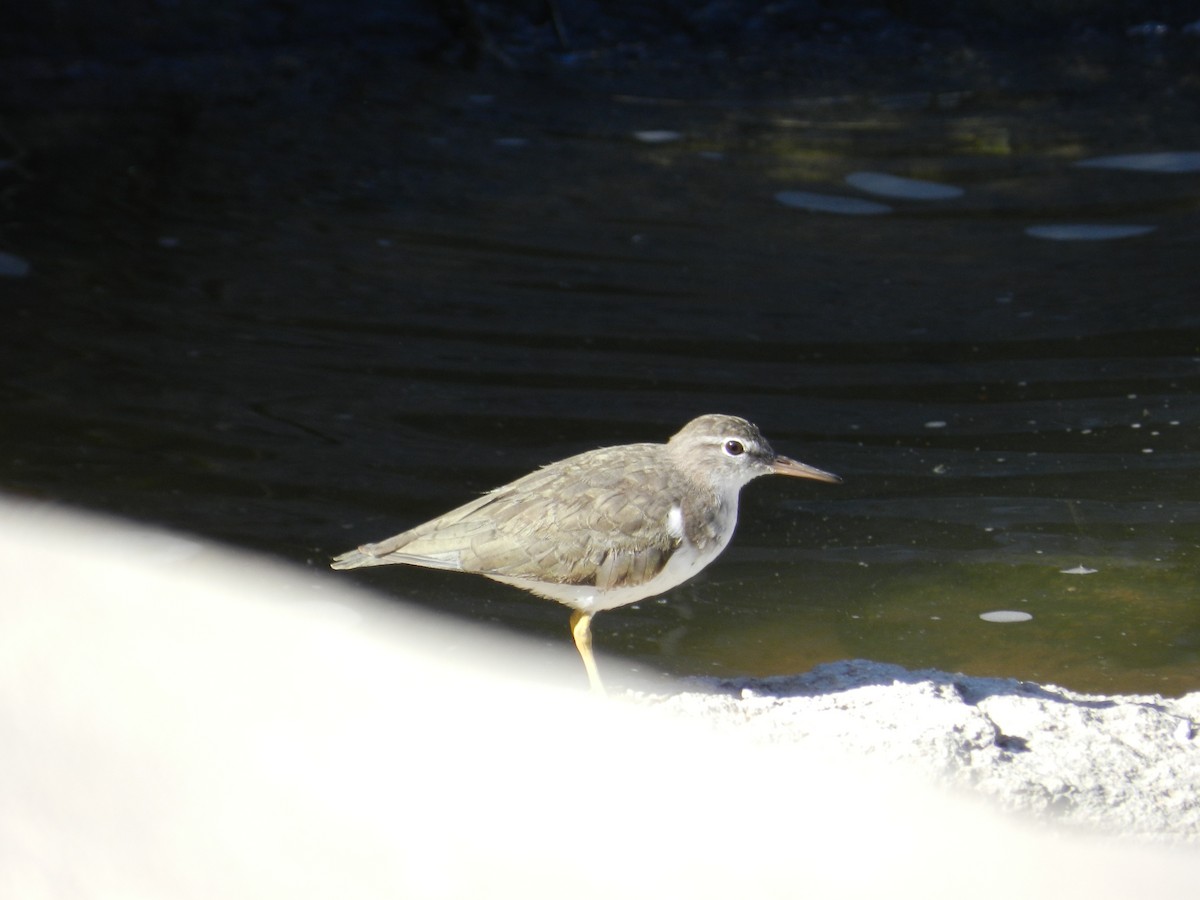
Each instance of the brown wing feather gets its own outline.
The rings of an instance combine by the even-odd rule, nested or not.
[[[670,509],[681,501],[682,489],[658,458],[663,446],[650,444],[622,448],[624,465],[613,466],[607,450],[593,451],[547,466],[414,529],[341,556],[334,563],[338,568],[395,563],[419,565],[564,584],[595,584],[600,590],[646,582],[661,570],[680,543],[665,527]]]

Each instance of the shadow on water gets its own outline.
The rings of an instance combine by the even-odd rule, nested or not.
[[[1008,91],[779,88],[750,98],[663,87],[656,93],[383,63],[350,101],[338,91],[203,105],[182,118],[139,109],[14,118],[9,124],[41,165],[22,195],[29,227],[17,241],[33,272],[3,285],[9,321],[1,459],[8,489],[151,519],[323,568],[332,554],[412,525],[548,460],[604,443],[664,439],[695,413],[723,411],[755,419],[780,451],[845,476],[842,487],[759,481],[745,491],[740,531],[723,559],[669,598],[607,613],[595,623],[598,648],[650,669],[689,674],[785,674],[848,656],[1109,691],[1200,690],[1200,611],[1195,588],[1200,532],[1196,429],[1200,423],[1199,174],[1086,169],[1071,163],[1109,152],[1200,149],[1200,128],[1174,98]],[[566,641],[566,611],[482,580],[391,568],[347,575],[403,598]],[[845,183],[852,172],[879,172],[962,188],[961,196],[931,201],[869,195]],[[774,199],[789,190],[884,202],[892,212],[867,216],[794,209]],[[1134,224],[1154,230],[1119,240],[1043,240],[1025,229],[1057,223]],[[996,608],[1029,612],[1031,621],[996,625],[978,617]],[[59,132],[89,137],[68,147]]]

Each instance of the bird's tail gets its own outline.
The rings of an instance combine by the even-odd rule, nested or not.
[[[331,568],[341,570],[373,566],[398,564],[445,570],[462,571],[459,551],[453,550],[430,554],[419,554],[407,553],[396,547],[406,545],[399,540],[404,536],[397,536],[382,542],[364,545],[335,557],[331,564]]]
[[[330,565],[334,570],[341,570],[380,565],[385,565],[396,561],[380,556],[365,552],[364,546],[341,554],[333,559]]]

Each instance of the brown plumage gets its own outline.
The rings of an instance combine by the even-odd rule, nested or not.
[[[550,464],[424,524],[377,543],[365,545],[336,557],[331,567],[341,569],[390,564],[404,564],[474,573],[523,588],[575,608],[571,626],[594,688],[601,688],[590,656],[590,615],[664,592],[695,574],[719,554],[734,531],[740,487],[757,476],[775,473],[835,482],[838,477],[775,454],[754,425],[735,416],[705,415],[690,422],[666,444],[643,443],[593,450]]]

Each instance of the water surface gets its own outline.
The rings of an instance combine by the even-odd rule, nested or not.
[[[200,107],[182,124],[150,110],[116,110],[88,125],[92,142],[65,148],[42,119],[25,123],[48,168],[25,195],[36,225],[19,249],[32,271],[2,285],[11,320],[0,458],[8,489],[170,525],[323,569],[332,554],[416,524],[542,463],[601,444],[664,439],[695,414],[724,411],[754,419],[780,451],[844,476],[841,487],[764,478],[745,489],[740,530],[722,560],[668,597],[600,616],[596,646],[612,679],[627,667],[678,674],[790,673],[845,656],[1060,683],[1080,690],[1181,692],[1200,689],[1200,493],[1196,486],[1200,367],[1200,174],[1072,166],[1106,154],[1196,150],[1200,128],[1169,96],[1065,98],[1051,93],[897,92],[891,83],[834,94],[801,85],[754,96],[621,90],[402,66],[345,94]],[[335,575],[462,616],[567,642],[566,610],[481,579],[395,568]],[[857,216],[788,207],[774,199],[784,190],[880,201],[845,180],[863,171],[962,189],[941,199],[886,197],[887,214]],[[1114,240],[1038,240],[1027,228],[1067,223],[1154,226],[1151,232]],[[998,625],[978,618],[989,610],[1024,610],[1031,621]],[[640,140],[637,132],[672,132],[672,140]]]

